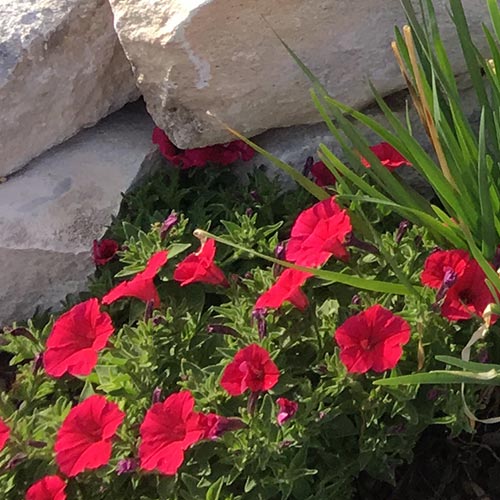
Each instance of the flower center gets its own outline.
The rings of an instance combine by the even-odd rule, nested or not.
[[[365,338],[360,341],[360,347],[365,351],[370,351],[374,348],[374,344],[372,343],[370,339]]]

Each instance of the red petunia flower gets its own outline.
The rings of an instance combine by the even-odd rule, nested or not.
[[[161,268],[167,261],[167,251],[163,250],[155,253],[149,260],[144,271],[140,272],[131,280],[122,282],[106,294],[102,300],[103,304],[108,305],[124,297],[134,297],[145,302],[153,301],[154,307],[159,307],[160,303],[160,298],[154,284],[154,279]]]
[[[199,282],[216,285],[229,286],[223,272],[219,267],[215,265],[214,261],[216,250],[214,239],[207,239],[201,246],[198,251],[189,255],[177,265],[174,274],[174,280],[179,281],[182,287],[192,283]]]
[[[444,281],[449,281],[458,279],[464,274],[465,270],[471,259],[468,253],[464,250],[439,250],[430,254],[425,261],[423,271],[421,275],[421,283],[432,288],[438,289],[442,287]]]
[[[370,370],[381,372],[395,367],[402,355],[402,347],[410,340],[410,326],[405,320],[379,305],[374,305],[366,310],[347,319],[335,332],[335,339],[340,348],[340,359],[350,373],[364,373]]]
[[[256,344],[252,344],[237,352],[232,362],[224,370],[221,381],[221,386],[232,396],[237,396],[242,394],[249,388],[252,392],[265,391],[271,389],[278,382],[279,376],[279,371],[277,367],[270,357],[269,353],[263,348]]]
[[[119,248],[118,244],[115,240],[109,239],[103,239],[99,241],[93,240],[93,247],[92,256],[96,266],[100,266],[104,265],[113,259],[117,252]]]
[[[10,429],[1,418],[0,421],[0,451],[4,448],[10,436]]]
[[[65,475],[72,477],[86,470],[98,468],[108,463],[111,455],[112,447],[112,439],[125,416],[115,403],[109,401],[101,395],[93,395],[71,409],[58,432],[55,445],[56,461],[60,469]]]
[[[391,171],[399,167],[404,166],[411,166],[411,163],[398,152],[393,146],[386,142],[382,142],[369,148],[377,157],[380,160],[381,164]],[[370,163],[366,159],[362,157],[361,161],[365,167],[369,168],[371,167]]]
[[[65,491],[66,485],[65,481],[56,475],[52,475],[44,477],[30,486],[26,493],[26,500],[66,500],[67,497]]]
[[[148,410],[140,427],[141,442],[139,448],[140,467],[148,471],[157,470],[164,475],[175,475],[184,460],[184,453],[190,446],[204,438],[205,431],[200,424],[201,414],[193,410],[195,401],[190,391],[182,391],[171,395],[162,403],[156,403]]]
[[[318,161],[312,165],[311,169],[311,173],[313,176],[316,184],[321,187],[336,185],[336,179],[335,177],[322,161]]]
[[[305,310],[308,305],[308,300],[305,294],[300,288],[312,274],[305,272],[289,268],[284,271],[273,286],[259,297],[255,305],[254,310],[265,308],[278,308],[282,306],[284,302],[289,302],[300,310]]]
[[[348,237],[352,231],[352,226],[348,213],[335,202],[335,198],[331,197],[316,204],[300,213],[292,227],[291,236],[286,248],[286,257],[288,261],[294,262],[299,265],[314,267],[323,265],[332,255],[341,260],[347,260],[349,255],[344,246]]]
[[[468,264],[463,273],[447,291],[441,309],[442,316],[452,321],[465,320],[469,319],[474,316],[483,317],[484,310],[490,304],[495,302],[493,297],[488,287],[485,282],[486,276],[480,266],[475,260],[471,260]],[[498,317],[492,316],[490,323],[494,323]]]
[[[66,373],[77,376],[88,375],[97,363],[98,352],[105,348],[109,337],[113,334],[114,328],[110,316],[106,313],[100,311],[98,301],[95,297],[73,307],[57,319],[46,342],[46,350],[43,356],[43,362],[46,372],[53,377],[60,377]]]
[[[276,401],[279,406],[279,411],[277,417],[277,421],[280,426],[284,424],[287,420],[291,419],[295,415],[298,410],[298,402],[290,400],[286,398],[280,397]]]
[[[153,143],[158,145],[161,153],[168,160],[174,164],[179,166],[183,169],[206,166],[210,162],[226,166],[238,160],[248,161],[253,158],[255,151],[243,141],[239,140],[233,141],[229,143],[183,150],[175,146],[170,140],[163,130],[157,127],[153,131]]]

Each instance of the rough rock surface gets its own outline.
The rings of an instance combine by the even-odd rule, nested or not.
[[[229,0],[110,0],[115,18],[115,27],[125,51],[135,70],[138,85],[146,100],[148,109],[156,123],[165,130],[176,145],[182,148],[225,142],[230,137],[216,121],[205,114],[209,110],[229,125],[250,136],[271,128],[318,122],[319,118],[310,100],[307,80],[272,32],[271,25],[321,80],[332,94],[342,101],[360,107],[373,101],[367,78],[371,80],[381,93],[389,94],[404,87],[390,47],[394,26],[404,24],[405,17],[399,0],[255,0],[251,2],[237,2]],[[459,57],[460,49],[447,12],[448,0],[435,0],[433,4],[438,12],[443,36],[450,50],[450,58],[459,73],[464,67]],[[464,3],[474,35],[481,34],[481,22],[488,18],[485,0],[468,0]]]
[[[1,0],[0,8],[0,177],[10,174],[44,151],[70,137],[82,128],[95,124],[99,119],[122,106],[137,95],[133,74],[113,29],[112,14],[107,0]]]
[[[111,221],[111,215],[117,213],[121,200],[121,193],[126,191],[137,177],[144,159],[151,149],[152,122],[142,105],[134,103],[113,114],[94,127],[81,132],[71,139],[32,161],[25,170],[12,176],[0,186],[0,326],[13,320],[27,319],[38,305],[44,308],[57,305],[67,294],[82,290],[93,267],[90,251],[93,239],[100,238]],[[149,166],[145,160],[143,167]]]

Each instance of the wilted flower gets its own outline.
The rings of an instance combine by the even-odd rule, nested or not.
[[[101,266],[107,263],[113,259],[119,249],[119,245],[115,240],[109,239],[103,239],[99,241],[95,240],[93,242],[92,256],[96,266]]]
[[[120,475],[134,472],[138,467],[139,463],[137,459],[133,458],[126,458],[118,461],[116,468],[116,471],[117,475]]]
[[[299,404],[295,401],[290,400],[286,398],[280,397],[276,401],[279,406],[279,411],[277,417],[277,421],[280,426],[284,424],[288,420],[292,418],[296,413],[298,409]]]

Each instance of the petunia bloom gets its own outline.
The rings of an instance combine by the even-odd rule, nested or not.
[[[316,204],[300,213],[292,227],[291,236],[286,249],[286,257],[288,261],[304,266],[316,267],[322,265],[332,256],[345,261],[349,256],[345,246],[348,237],[352,231],[352,226],[348,213],[337,204],[333,196]]]
[[[437,289],[436,300],[437,304],[441,304],[441,314],[451,321],[467,320],[474,316],[482,317],[486,306],[495,301],[485,281],[486,277],[484,272],[476,261],[465,250],[439,250],[430,254],[424,264],[424,269],[421,276],[421,281],[424,285]],[[491,323],[497,320],[496,316],[492,316]]]
[[[176,281],[180,282],[181,286],[185,286],[192,283],[199,282],[215,285],[229,286],[228,282],[223,272],[214,262],[216,250],[214,239],[207,239],[201,246],[198,251],[189,255],[177,265],[173,276]]]
[[[287,420],[291,419],[295,415],[298,410],[298,402],[290,400],[286,398],[280,397],[276,401],[279,406],[279,411],[277,417],[277,421],[280,426],[284,424]]]
[[[308,300],[305,294],[300,288],[312,274],[305,272],[289,268],[284,271],[278,278],[275,284],[268,290],[259,297],[255,305],[254,310],[258,310],[268,308],[278,308],[282,306],[284,302],[289,302],[300,310],[305,310],[308,305]]]
[[[36,482],[27,490],[25,500],[66,500],[67,497],[65,491],[66,485],[65,481],[56,475],[49,475],[51,476],[46,476]]]
[[[238,140],[223,144],[183,150],[175,146],[168,137],[164,131],[156,126],[153,132],[153,143],[158,145],[161,153],[164,157],[175,165],[181,166],[182,170],[194,167],[202,167],[211,162],[226,166],[238,160],[249,161],[255,154],[254,150],[243,141]]]
[[[381,372],[395,367],[402,355],[402,347],[410,340],[410,326],[405,320],[379,305],[375,305],[362,312],[347,319],[335,332],[335,339],[340,348],[340,359],[350,373],[364,373],[370,370]]]
[[[60,469],[65,475],[72,477],[86,470],[98,468],[108,463],[111,455],[112,447],[112,439],[125,416],[116,404],[99,395],[93,395],[71,409],[58,431],[55,445],[56,461]]]
[[[164,475],[175,475],[184,460],[184,452],[192,445],[204,438],[205,430],[200,424],[201,414],[193,410],[195,401],[190,391],[182,391],[171,395],[161,403],[156,403],[148,410],[140,427],[141,441],[139,447],[140,468],[148,471],[157,470]]]
[[[10,429],[1,418],[0,421],[0,451],[4,448],[10,436]]]
[[[114,328],[110,316],[99,309],[99,302],[95,297],[76,305],[57,319],[46,342],[46,350],[43,356],[43,362],[46,372],[53,377],[60,377],[66,373],[77,376],[88,375],[97,363],[98,352],[105,348],[109,337],[113,334]]]
[[[463,274],[448,289],[441,307],[441,312],[442,316],[452,321],[465,320],[469,319],[474,316],[483,317],[484,310],[490,304],[495,302],[490,290],[485,282],[486,276],[484,272],[475,260],[471,260],[468,264]],[[494,323],[498,317],[494,316],[490,319],[490,323]]]
[[[311,173],[314,179],[316,184],[321,187],[336,185],[336,179],[332,172],[330,171],[322,161],[318,161],[312,165],[311,169]]]
[[[237,352],[232,362],[226,366],[222,376],[220,384],[231,396],[237,396],[242,394],[248,389],[253,392],[266,391],[270,389],[278,382],[279,376],[279,372],[278,368],[271,358],[268,352],[263,348],[256,344],[252,344]]]
[[[119,248],[118,244],[115,240],[109,239],[103,239],[99,241],[95,240],[93,242],[92,256],[96,266],[100,266],[104,265],[113,259],[117,252]]]
[[[103,304],[108,305],[124,297],[134,297],[145,302],[152,301],[155,308],[160,306],[160,298],[154,284],[154,279],[159,271],[167,263],[167,251],[163,250],[155,253],[148,261],[145,270],[138,273],[135,277],[128,281],[121,282],[104,296],[102,300]]]
[[[382,142],[369,148],[380,161],[382,165],[391,171],[402,166],[411,166],[411,163],[398,152],[393,146],[386,142]],[[370,168],[371,166],[368,160],[364,158],[361,158],[361,161],[365,167]]]
[[[439,289],[443,286],[443,282],[453,274],[457,279],[464,275],[465,270],[471,259],[468,253],[464,250],[438,250],[431,253],[427,258],[424,264],[424,268],[421,277],[422,284],[432,288]]]

